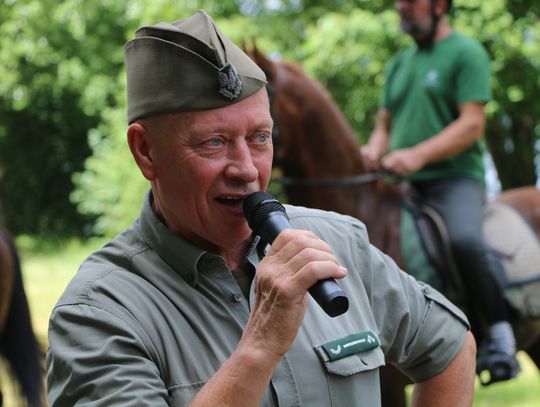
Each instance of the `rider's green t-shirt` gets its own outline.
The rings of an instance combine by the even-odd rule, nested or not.
[[[476,41],[461,34],[454,32],[428,50],[421,49],[414,45],[403,50],[390,61],[386,69],[386,80],[381,103],[391,114],[390,143],[390,151],[413,146],[437,134],[459,116],[459,106],[466,102],[487,102],[491,98],[489,57],[483,47]],[[477,141],[470,148],[458,155],[429,165],[410,176],[410,180],[425,180],[458,175],[470,176],[484,182],[483,152],[484,148],[483,141]]]

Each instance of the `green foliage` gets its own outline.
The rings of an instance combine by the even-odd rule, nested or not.
[[[123,179],[111,179],[108,171],[99,171],[98,157],[112,154],[102,152],[109,143],[105,124],[118,129],[125,121],[123,115],[110,113],[115,110],[125,111],[125,101],[118,96],[123,95],[124,83],[122,46],[139,26],[159,20],[173,20],[192,12],[201,5],[216,13],[238,14],[238,5],[232,0],[219,2],[191,0],[180,4],[164,0],[131,2],[111,0],[68,0],[61,2],[50,0],[22,0],[0,4],[0,163],[0,198],[4,222],[13,233],[51,234],[65,236],[108,230],[105,222],[98,218],[97,229],[93,228],[93,219],[107,211],[115,220],[123,210],[117,208],[118,196],[130,195],[123,192],[109,192],[119,190]],[[85,170],[85,160],[89,157],[87,174],[74,177],[88,190],[73,193],[73,201],[69,200],[74,188],[73,175]],[[100,182],[89,182],[94,174],[103,174],[103,182],[116,181],[107,185],[109,193],[96,194]],[[131,168],[128,154],[123,154],[124,158],[113,162],[108,168]],[[122,174],[128,171],[124,169],[115,173]]]
[[[308,33],[309,40],[305,42],[302,49],[305,69],[320,81],[333,94],[334,98],[359,135],[361,141],[365,141],[373,128],[373,122],[380,97],[380,92],[384,79],[383,71],[386,63],[393,53],[404,44],[405,37],[399,34],[397,16],[393,11],[386,11],[378,14],[364,10],[355,10],[347,15],[339,13],[332,13],[320,18],[316,26],[311,27]]]
[[[86,233],[113,234],[129,224],[138,213],[143,195],[148,185],[134,164],[126,145],[125,88],[122,46],[139,26],[186,17],[200,7],[212,14],[224,32],[238,42],[255,39],[260,49],[272,56],[297,61],[329,90],[363,142],[370,134],[380,95],[385,64],[395,51],[411,42],[399,29],[393,0],[221,0],[148,1],[86,0],[11,0],[0,3],[0,193],[0,207],[5,223],[15,233],[33,233],[67,235]],[[539,133],[540,95],[540,6],[524,0],[456,0],[452,20],[457,29],[481,40],[492,58],[494,99],[488,106],[489,118],[487,136],[504,188],[535,183],[534,148]]]
[[[538,98],[540,91],[539,71],[540,67],[540,22],[538,18],[539,6],[524,7],[526,2],[498,0],[487,2],[479,0],[471,0],[467,4],[470,8],[457,12],[454,21],[456,28],[480,40],[486,48],[492,60],[493,80],[493,101],[488,105],[489,119],[486,132],[488,144],[499,172],[503,189],[525,185],[535,184],[536,174],[534,163],[536,153],[534,147],[538,137],[535,131],[540,115],[540,102]]]
[[[114,1],[102,1],[97,4],[87,1],[65,1],[59,5],[52,1],[22,1],[2,6],[2,10],[7,16],[0,26],[0,75],[2,79],[0,87],[0,136],[1,194],[6,225],[15,233],[49,233],[59,235],[67,235],[80,233],[88,219],[77,212],[76,207],[69,202],[69,195],[73,189],[72,174],[83,169],[84,159],[91,153],[86,141],[88,130],[100,123],[100,109],[110,104],[119,88],[117,83],[107,79],[108,72],[122,70],[122,52],[120,46],[129,22],[124,18],[125,10]]]
[[[78,205],[79,211],[86,215],[97,216],[92,233],[101,235],[112,236],[131,224],[138,215],[140,211],[145,193],[149,188],[148,182],[143,178],[133,160],[126,141],[125,108],[106,109],[103,116],[104,120],[100,125],[89,132],[89,143],[93,153],[85,162],[85,171],[74,174],[74,181],[77,187],[71,194],[71,200]]]

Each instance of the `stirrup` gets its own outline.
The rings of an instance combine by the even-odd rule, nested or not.
[[[521,369],[515,355],[511,355],[493,350],[494,349],[482,349],[478,352],[476,372],[482,385],[485,386],[495,383],[512,379],[518,375]]]

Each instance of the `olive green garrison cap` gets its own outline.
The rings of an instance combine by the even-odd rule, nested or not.
[[[265,74],[242,50],[220,32],[211,17],[200,10],[190,17],[170,23],[161,23],[140,28],[136,33],[136,38],[126,43],[124,50],[127,79],[128,107],[128,122],[132,123],[138,119],[158,114],[216,108],[236,103],[255,93],[266,84]]]

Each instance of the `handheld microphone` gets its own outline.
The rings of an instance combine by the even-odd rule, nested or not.
[[[258,235],[268,243],[271,244],[282,230],[293,228],[290,224],[286,211],[282,204],[271,195],[265,192],[254,192],[244,200],[243,207],[244,214],[251,229]],[[315,300],[329,316],[334,317],[342,314],[348,310],[349,303],[348,298],[345,293],[339,286],[335,280],[331,278],[317,281],[308,291]]]

